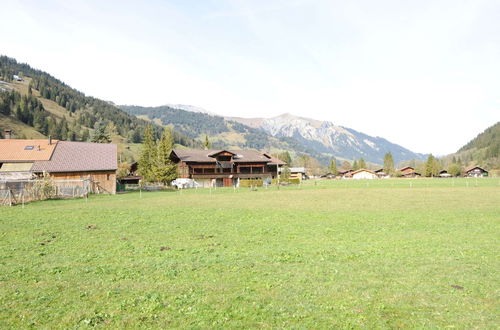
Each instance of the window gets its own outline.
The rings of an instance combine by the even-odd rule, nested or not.
[[[106,174],[106,180],[110,180],[110,174]]]

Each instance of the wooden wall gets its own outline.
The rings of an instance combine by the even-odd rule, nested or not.
[[[90,179],[93,183],[92,188],[94,193],[103,193],[116,194],[116,171],[96,171],[94,172],[72,172],[50,173],[51,177],[55,180],[71,180]]]

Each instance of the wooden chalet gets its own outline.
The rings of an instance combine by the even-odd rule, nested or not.
[[[386,173],[383,168],[379,168],[381,169],[374,170],[374,171],[379,178],[388,178],[389,176],[390,175]]]
[[[290,173],[290,179],[294,179],[305,180],[309,178],[306,172],[307,172],[306,168],[302,167],[291,167],[290,169],[289,167]]]
[[[341,178],[351,178],[354,171],[351,169],[340,168],[339,170],[338,168],[338,176]]]
[[[278,174],[278,169],[286,163],[268,154],[252,150],[205,150],[183,149],[175,149],[170,153],[170,158],[178,167],[179,178],[190,178],[196,180],[202,187],[228,187],[238,184],[240,179],[267,179],[276,178]]]
[[[464,176],[469,177],[487,177],[488,175],[488,171],[478,166],[474,165],[475,166],[470,166],[465,169],[465,173]]]
[[[138,164],[137,162],[133,162],[130,167],[129,175],[125,177],[118,179],[118,182],[123,185],[138,185],[142,179],[142,178],[143,177],[138,174]]]
[[[415,172],[415,170],[413,167],[409,166],[399,169],[399,173],[400,172],[402,177],[411,178],[419,177],[422,175],[419,173]]]
[[[448,178],[453,176],[450,173],[449,174],[447,170],[441,170],[438,175],[438,177],[443,178]]]

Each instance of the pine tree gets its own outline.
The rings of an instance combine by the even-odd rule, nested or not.
[[[174,142],[171,128],[166,126],[157,147],[157,152],[156,159],[154,165],[153,170],[155,181],[164,183],[165,184],[170,182],[177,177],[177,170],[176,166],[169,158],[171,152],[174,146]]]
[[[284,152],[278,154],[277,157],[279,159],[286,163],[288,164],[286,165],[291,165],[292,161],[291,157],[288,151],[284,151]]]
[[[95,123],[94,127],[94,131],[91,138],[91,142],[100,143],[110,143],[111,141],[110,135],[107,131],[107,126],[105,122],[101,120],[99,120]]]
[[[138,171],[142,176],[144,181],[149,182],[155,182],[154,172],[154,168],[156,157],[157,150],[155,141],[153,135],[153,131],[151,125],[145,127],[142,149],[139,160],[138,165]]]
[[[391,152],[387,152],[384,156],[384,172],[389,175],[393,173],[394,171],[394,162],[393,157]]]
[[[365,160],[362,158],[360,158],[358,162],[358,165],[359,169],[366,169],[367,166]]]
[[[438,160],[431,154],[430,154],[427,159],[424,169],[424,175],[427,177],[433,177],[438,175],[440,170],[440,165]]]
[[[330,173],[334,174],[335,175],[339,174],[338,173],[336,162],[336,160],[334,159],[330,161],[329,169]]]
[[[462,170],[461,166],[455,163],[452,163],[448,168],[448,173],[451,175],[456,177],[461,176],[462,172]]]
[[[354,160],[352,167],[353,168],[351,169],[355,171],[359,169],[358,163],[357,160]]]
[[[88,129],[84,129],[81,137],[81,141],[86,142],[89,140],[90,136],[89,131]]]
[[[211,144],[209,138],[208,139],[208,135],[205,134],[205,138],[203,142],[202,143],[203,146],[205,150],[209,150],[211,148]]]

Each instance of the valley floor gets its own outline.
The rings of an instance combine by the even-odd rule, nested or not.
[[[389,327],[420,328],[436,327],[495,328],[499,323],[499,292],[500,180],[486,179],[385,180],[365,181],[311,181],[301,186],[262,189],[255,191],[226,189],[165,192],[135,193],[112,196],[93,196],[88,200],[44,201],[21,206],[0,208],[0,328],[46,327],[65,328],[97,325],[116,328],[131,327],[182,327],[209,328],[216,327],[385,328]]]

